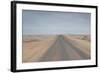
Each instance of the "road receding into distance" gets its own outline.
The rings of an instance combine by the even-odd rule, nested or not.
[[[83,48],[79,49],[80,48],[75,47],[73,43],[75,41],[68,40],[70,39],[65,39],[64,36],[60,35],[59,35],[53,45],[49,48],[48,47],[48,51],[43,55],[45,56],[42,56],[39,60],[39,62],[46,61],[59,61],[72,60],[79,60],[90,59],[90,55],[80,49],[84,49]]]

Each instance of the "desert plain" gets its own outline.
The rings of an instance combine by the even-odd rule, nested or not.
[[[86,60],[91,58],[91,42],[90,35],[65,35],[61,34],[63,35],[25,35],[23,36],[22,45],[23,43],[22,50],[22,63],[33,62],[42,62],[57,61],[62,61],[77,60]]]

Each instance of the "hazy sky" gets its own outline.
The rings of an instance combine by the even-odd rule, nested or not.
[[[23,35],[27,35],[27,34],[31,35],[38,34],[90,34],[90,24],[91,20],[90,22],[91,15],[88,13],[83,13],[67,12],[57,12],[47,11],[43,11],[27,10],[23,10],[22,17],[23,31]]]

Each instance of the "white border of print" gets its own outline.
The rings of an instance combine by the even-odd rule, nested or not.
[[[67,7],[60,6],[62,7],[58,6],[53,6],[37,5],[33,5],[21,4],[17,4],[17,25],[16,23],[17,27],[17,39],[16,44],[17,42],[17,46],[16,50],[17,48],[16,54],[17,52],[17,70],[24,69],[32,69],[45,68],[60,67],[67,67],[78,66],[93,65],[97,62],[95,62],[96,57],[95,59],[96,54],[94,53],[96,53],[95,46],[96,46],[95,43],[96,43],[95,40],[96,36],[95,35],[96,30],[95,30],[96,28],[95,23],[96,23],[95,19],[96,15],[95,12],[96,14],[96,9],[89,8],[75,7],[69,7],[65,6]],[[77,61],[79,60],[71,61],[67,61],[51,62],[45,62],[29,63],[22,63],[22,12],[23,8],[25,10],[40,10],[44,11],[42,10],[47,11],[56,11],[71,12],[78,12],[87,13],[91,13],[91,59],[89,60],[81,60]]]

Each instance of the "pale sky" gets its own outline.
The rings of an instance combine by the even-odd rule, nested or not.
[[[91,27],[90,25],[91,23],[90,24],[91,20],[90,22],[91,14],[89,13],[84,13],[68,12],[61,12],[47,11],[43,11],[27,10],[23,10],[22,17],[23,33],[23,35],[28,35],[43,34],[90,34],[90,27]]]

